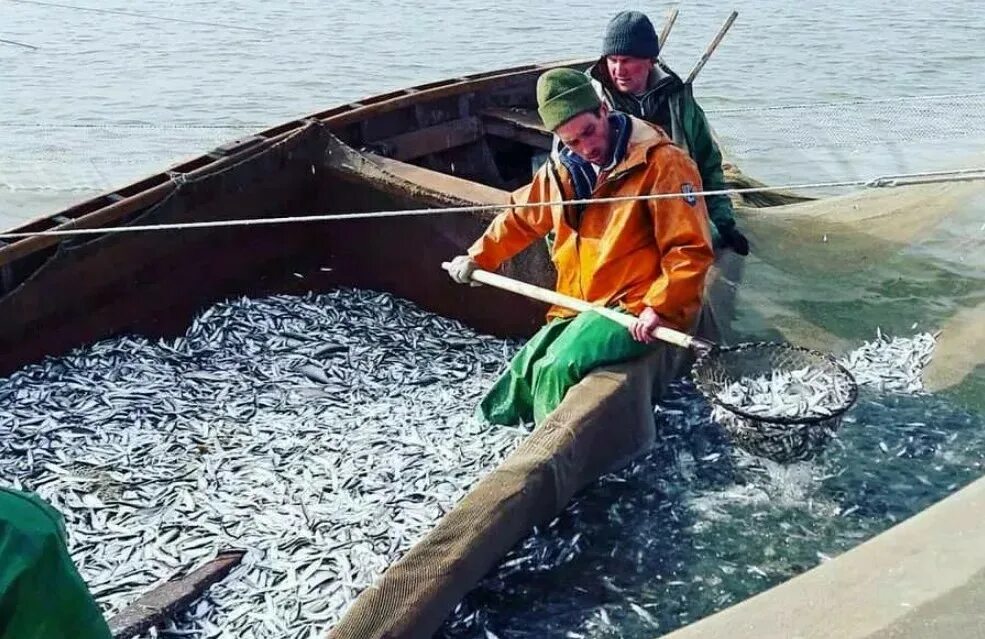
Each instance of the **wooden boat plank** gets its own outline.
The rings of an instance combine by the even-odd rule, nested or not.
[[[163,621],[172,614],[195,600],[213,584],[223,579],[243,558],[245,551],[237,550],[220,553],[218,557],[195,571],[183,577],[172,580],[146,593],[109,620],[108,624],[114,639],[128,639],[144,632]]]
[[[372,143],[373,147],[381,148],[384,155],[399,160],[406,161],[476,142],[482,137],[483,133],[479,119],[475,117],[468,117],[405,133]]]
[[[493,121],[485,123],[485,132],[490,135],[519,142],[546,151],[551,150],[551,138],[538,132],[534,132],[528,129],[517,127],[501,121]]]
[[[388,100],[369,105],[366,109],[372,109],[372,114],[378,114],[410,106],[421,99],[430,100],[466,92],[486,92],[516,84],[535,82],[538,75],[549,68],[579,64],[579,62],[559,62],[540,65],[527,65],[513,69],[499,70],[490,74],[482,74],[468,81],[456,82],[423,91],[416,94],[399,96]],[[340,126],[372,115],[362,109],[356,109],[334,117],[330,121],[333,126]]]
[[[89,228],[113,222],[154,203],[166,196],[175,189],[175,185],[169,182],[158,186],[83,215],[57,227],[60,231],[75,228]],[[0,247],[0,266],[4,266],[39,250],[59,244],[63,238],[55,236],[34,236],[18,240],[4,247]]]
[[[491,107],[481,110],[480,115],[485,119],[498,120],[512,125],[520,129],[537,132],[548,136],[552,135],[550,130],[546,129],[536,111],[532,109],[514,108]]]
[[[111,197],[115,195],[123,196],[123,198],[134,196],[141,192],[162,184],[167,184],[170,180],[168,172],[176,169],[178,167],[171,167],[164,172],[152,175],[131,185],[126,186],[106,195],[106,197]],[[81,216],[78,214],[67,215],[74,219]]]
[[[507,191],[395,159],[358,152],[335,138],[330,137],[327,146],[327,169],[371,185],[376,189],[397,196],[412,196],[420,205],[445,206],[475,204],[493,204],[506,202],[509,195]],[[494,214],[476,214],[483,219],[490,219]]]
[[[244,138],[240,138],[223,144],[215,148],[212,153],[216,154],[221,157],[232,155],[264,143],[267,138],[260,135],[254,135]]]
[[[546,151],[551,150],[553,136],[549,130],[545,129],[537,113],[530,109],[495,107],[488,107],[479,112],[487,134],[519,142]]]

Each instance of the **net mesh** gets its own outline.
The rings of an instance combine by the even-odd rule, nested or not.
[[[800,203],[761,209],[738,207],[739,225],[752,244],[738,296],[735,330],[747,340],[788,342],[826,352],[843,352],[874,335],[878,327],[887,334],[908,335],[918,331],[941,331],[934,358],[922,375],[928,391],[954,390],[978,409],[982,408],[982,371],[985,360],[985,244],[985,185],[976,183],[910,186],[886,191],[869,190]]]
[[[809,459],[817,455],[834,434],[841,422],[841,415],[855,403],[858,390],[854,379],[846,369],[824,353],[787,344],[749,343],[726,349],[714,349],[698,359],[692,371],[696,386],[709,401],[725,409],[715,412],[716,418],[732,436],[735,444],[754,454],[784,463]],[[830,401],[821,406],[813,407],[808,415],[802,412],[792,415],[779,413],[765,415],[753,411],[746,404],[727,400],[725,391],[734,384],[744,384],[753,379],[793,373],[806,369],[837,391],[823,396]]]
[[[760,153],[777,149],[817,149],[822,147],[877,146],[920,141],[933,142],[973,138],[981,139],[985,134],[985,121],[979,115],[985,111],[985,93],[843,101],[837,102],[710,110],[706,110],[725,145],[736,154]]]

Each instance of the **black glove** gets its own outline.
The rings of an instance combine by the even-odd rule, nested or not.
[[[720,232],[724,246],[731,247],[738,255],[747,256],[749,252],[749,244],[747,238],[734,226]]]

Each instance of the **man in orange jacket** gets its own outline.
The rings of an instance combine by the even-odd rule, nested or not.
[[[507,425],[533,421],[538,425],[560,403],[568,389],[595,368],[640,357],[656,348],[652,331],[661,324],[689,332],[700,312],[705,276],[714,258],[704,199],[692,194],[703,187],[695,164],[660,128],[626,114],[609,110],[599,99],[586,75],[571,69],[553,69],[540,76],[537,85],[538,111],[546,127],[554,132],[562,144],[538,171],[530,184],[512,193],[511,203],[527,205],[539,202],[634,196],[667,193],[680,197],[582,205],[516,206],[499,215],[466,253],[453,259],[449,272],[458,283],[469,283],[475,267],[491,271],[553,230],[553,260],[558,271],[556,291],[591,302],[617,308],[638,318],[630,331],[595,313],[576,314],[560,307],[551,307],[546,325],[527,342],[480,404],[481,415],[492,423]]]

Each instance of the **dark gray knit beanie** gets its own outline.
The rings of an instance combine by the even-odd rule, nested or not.
[[[602,50],[602,56],[617,55],[622,55],[640,58],[656,58],[659,54],[659,44],[658,37],[652,24],[645,14],[637,11],[624,11],[617,14],[608,24],[605,33]]]

